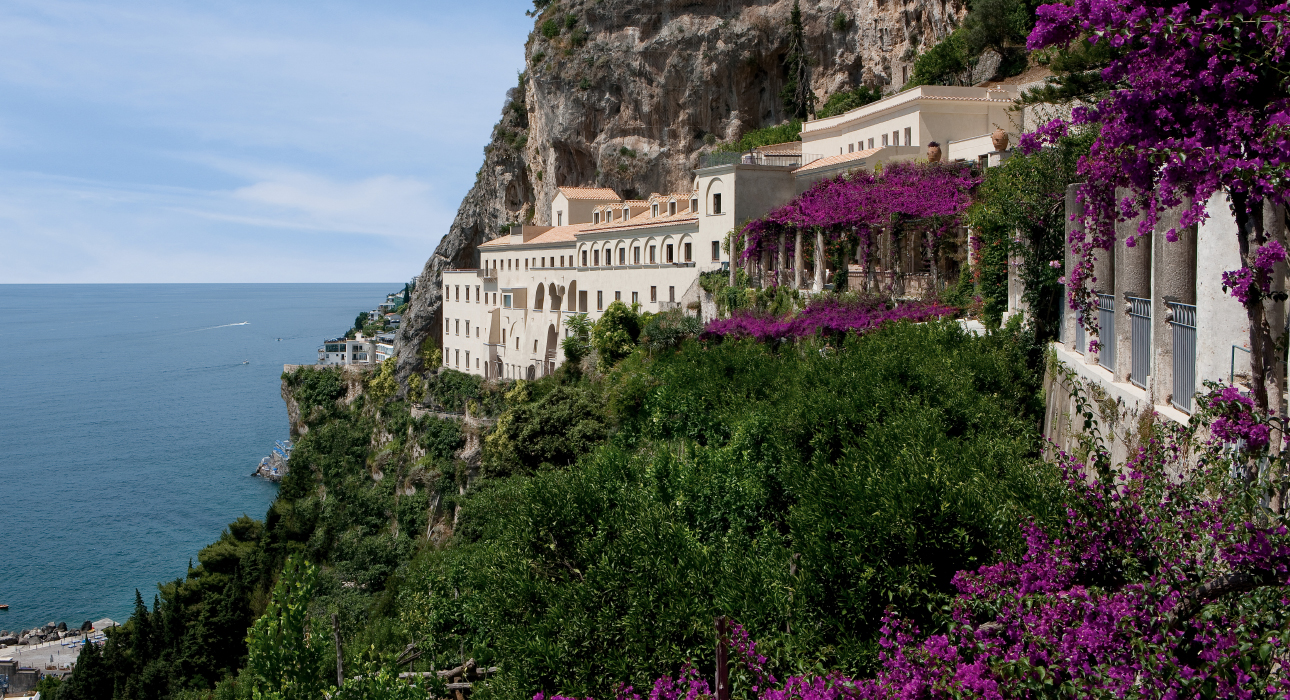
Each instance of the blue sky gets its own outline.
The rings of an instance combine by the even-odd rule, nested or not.
[[[482,148],[523,63],[523,44],[532,23],[521,0],[420,1],[234,0],[211,2],[128,0],[1,0],[0,5],[0,283],[127,282],[398,282],[418,273],[448,227],[482,160]]]

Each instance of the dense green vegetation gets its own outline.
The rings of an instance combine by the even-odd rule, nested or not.
[[[1056,337],[1061,312],[1063,285],[1059,283],[1061,269],[1052,267],[1051,261],[1065,262],[1065,191],[1068,184],[1078,180],[1076,169],[1080,158],[1088,154],[1095,134],[1090,132],[1078,136],[1062,137],[1055,146],[1030,154],[1017,153],[1001,166],[987,169],[965,218],[980,238],[980,283],[984,306],[984,320],[990,327],[998,327],[1007,305],[1007,280],[1010,255],[1020,258],[1019,274],[1024,284],[1023,300],[1029,309],[1027,319],[1040,342]]]
[[[135,614],[101,650],[88,651],[58,698],[248,698],[253,687],[281,688],[248,660],[247,629],[269,610],[251,650],[289,623],[283,596],[306,585],[311,638],[328,652],[306,651],[321,684],[335,685],[329,616],[336,613],[348,668],[369,668],[371,680],[393,678],[389,660],[411,642],[422,653],[414,668],[448,668],[467,658],[502,667],[486,693],[519,700],[541,690],[606,695],[619,680],[639,684],[690,659],[710,670],[712,617],[725,613],[741,620],[763,640],[777,672],[824,665],[863,674],[874,669],[878,620],[889,605],[929,629],[939,628],[953,573],[1019,550],[1018,520],[1050,517],[1050,473],[1037,459],[1038,381],[1014,337],[964,335],[954,323],[900,324],[831,347],[812,341],[769,347],[752,342],[662,341],[662,329],[678,321],[660,316],[635,319],[641,337],[661,340],[587,374],[568,370],[538,381],[490,385],[447,369],[427,378],[426,391],[446,406],[475,405],[472,415],[496,415],[498,423],[479,437],[483,455],[463,462],[460,450],[480,429],[427,415],[414,419],[407,405],[362,394],[346,405],[346,388],[337,369],[304,369],[286,377],[309,431],[298,440],[292,468],[263,524],[243,517],[201,553],[186,577],[163,585],[150,610],[140,598]],[[317,564],[317,574],[298,568],[285,589],[278,577],[292,555]]]
[[[839,92],[829,96],[817,114],[817,118],[825,118],[841,114],[876,101],[882,98],[881,88],[868,86],[860,86],[851,90]]]
[[[738,141],[718,143],[713,152],[745,152],[758,147],[800,140],[801,130],[801,120],[793,120],[783,124],[749,131],[744,133]]]
[[[1037,0],[973,0],[968,3],[969,10],[962,24],[947,37],[929,48],[915,59],[914,68],[906,87],[921,85],[963,85],[972,68],[985,51],[992,50],[1000,54],[1002,61],[998,73],[1004,77],[1020,74],[1027,67],[1026,39],[1034,24],[1035,9],[1042,3]]]

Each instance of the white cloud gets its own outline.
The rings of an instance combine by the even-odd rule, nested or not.
[[[530,25],[521,2],[482,0],[459,5],[415,0],[290,2],[229,0],[217,4],[158,0],[7,0],[0,10],[0,175],[0,282],[285,281],[398,280],[417,273],[452,220],[461,197],[468,190],[504,96],[523,60],[523,41]]]

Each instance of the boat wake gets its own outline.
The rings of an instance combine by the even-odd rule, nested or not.
[[[223,324],[216,326],[204,328],[195,329],[187,332],[195,332],[235,326],[240,326],[249,325],[249,322],[242,322],[238,323]]]

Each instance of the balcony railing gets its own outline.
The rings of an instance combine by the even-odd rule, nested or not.
[[[498,276],[497,268],[484,268],[477,271],[477,276],[487,280],[496,280]]]
[[[1099,338],[1098,365],[1113,371],[1115,366],[1115,317],[1114,312],[1115,302],[1114,295],[1098,294],[1099,304],[1099,315],[1098,322]]]
[[[1150,372],[1151,346],[1151,300],[1137,297],[1126,297],[1129,304],[1128,313],[1131,325],[1131,366],[1130,381],[1141,388],[1145,389],[1148,376]]]
[[[739,164],[744,165],[800,167],[823,158],[817,154],[741,152],[720,152],[703,154],[700,159],[700,169],[714,166]]]
[[[1196,389],[1196,306],[1178,303],[1168,303],[1172,332],[1172,354],[1173,372],[1172,403],[1176,408],[1190,414],[1193,409],[1193,399]]]

